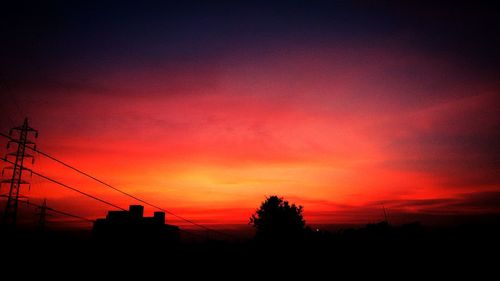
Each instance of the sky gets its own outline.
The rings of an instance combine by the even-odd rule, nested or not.
[[[1,3],[0,90],[0,130],[4,133],[28,116],[31,127],[39,129],[38,148],[121,189],[196,222],[216,227],[232,224],[247,224],[250,216],[266,197],[275,194],[303,206],[305,219],[310,224],[351,224],[375,222],[384,219],[384,207],[392,221],[439,223],[459,218],[497,216],[500,212],[500,105],[500,22],[497,7],[486,1],[266,1],[49,1],[42,3],[21,2],[14,4]],[[33,175],[31,189],[24,188],[22,193],[38,204],[45,197],[49,206],[90,218],[102,217],[111,208]],[[37,154],[33,170],[124,207],[135,202]],[[167,215],[167,222],[182,223]],[[146,215],[155,210],[146,207]]]

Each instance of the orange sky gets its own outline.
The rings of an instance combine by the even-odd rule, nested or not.
[[[377,222],[382,219],[384,206],[392,223],[419,221],[435,224],[500,214],[500,87],[497,76],[500,71],[500,25],[497,8],[488,3],[448,1],[219,1],[66,1],[27,5],[11,1],[0,9],[0,27],[3,41],[0,45],[0,131],[4,133],[28,116],[31,126],[39,130],[38,148],[130,193],[194,221],[216,227],[232,224],[246,225],[252,212],[270,195],[278,195],[303,206],[305,219],[311,225]],[[33,176],[31,191],[24,187],[22,193],[38,204],[46,197],[50,207],[91,218],[103,217],[110,207]],[[40,156],[32,169],[121,206],[138,203]],[[36,211],[22,212],[27,221],[36,219]],[[0,154],[6,153],[6,139],[0,139]],[[167,215],[168,222],[184,226],[181,221]],[[0,194],[6,193],[7,185],[2,186]],[[154,211],[146,207],[146,215]]]
[[[246,224],[250,215],[267,196],[276,194],[304,206],[305,218],[309,223],[364,223],[383,219],[383,204],[395,218],[411,220],[416,215],[481,214],[500,211],[498,207],[487,202],[499,187],[498,161],[493,156],[499,151],[492,143],[500,123],[498,107],[498,86],[456,68],[454,62],[406,47],[391,49],[367,46],[352,48],[300,47],[247,58],[233,53],[214,63],[181,64],[172,69],[139,64],[126,67],[108,66],[97,72],[93,69],[76,82],[47,82],[40,85],[16,85],[13,90],[30,118],[31,126],[39,129],[38,148],[126,191],[195,221],[209,225],[228,224]],[[23,190],[35,203],[46,197],[48,204],[56,208],[92,218],[104,216],[108,207],[35,177],[31,191]],[[42,157],[37,157],[34,169],[87,192],[107,199],[125,207],[133,201]],[[13,112],[10,118],[20,124],[22,112]],[[8,123],[4,121],[1,132],[7,132]],[[167,221],[178,223],[167,215]],[[146,208],[148,215],[154,210]]]

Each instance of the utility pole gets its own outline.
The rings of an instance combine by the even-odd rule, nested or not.
[[[40,232],[43,232],[45,228],[46,213],[47,209],[46,199],[45,198],[41,206],[39,207],[38,207],[40,212],[39,215],[38,227]]]
[[[29,182],[23,180],[24,160],[26,158],[31,158],[34,164],[34,157],[26,152],[26,146],[36,149],[35,143],[27,138],[30,133],[34,133],[36,139],[38,136],[38,131],[30,127],[29,127],[27,118],[26,117],[22,126],[15,127],[10,130],[9,134],[12,138],[13,133],[17,131],[18,138],[10,139],[7,145],[8,149],[12,143],[18,146],[16,152],[11,152],[6,154],[5,159],[13,163],[13,165],[4,169],[12,170],[12,176],[10,180],[7,179],[0,182],[3,184],[6,183],[10,185],[7,202],[3,216],[3,223],[6,227],[14,229],[16,225],[18,205],[18,201],[20,190],[22,184],[29,184]],[[7,158],[15,158],[15,161],[11,161]]]
[[[388,218],[385,206],[383,204],[382,207],[383,205],[384,219],[387,224],[389,224]]]

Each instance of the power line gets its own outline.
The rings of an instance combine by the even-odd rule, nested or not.
[[[58,184],[89,197],[119,209],[126,211],[126,209],[124,209],[111,203],[101,199],[94,196],[78,190],[72,187],[66,185],[34,171],[30,169],[22,167],[23,169],[28,171],[36,175]],[[90,222],[94,222],[94,220],[89,219],[58,210],[54,209],[50,207],[46,207],[47,210],[52,212],[71,217],[79,219]],[[191,232],[185,230],[179,229],[180,231],[193,236],[197,236],[202,237],[202,235]],[[214,230],[201,225],[195,224],[196,225],[203,227],[210,231],[226,235],[230,235],[225,233]],[[26,201],[18,200],[18,202],[38,207],[42,206]],[[0,195],[0,197],[7,197],[6,195]],[[11,162],[7,160],[1,159],[8,162]]]
[[[119,189],[91,175],[81,170],[58,159],[52,156],[33,147],[27,147],[30,149],[58,163],[83,175],[96,181],[101,184],[131,198],[140,202],[169,214],[181,220],[204,229],[210,231],[227,236],[235,236],[230,234],[219,231],[197,223],[158,206],[150,203],[138,197],[126,192]],[[9,136],[0,132],[0,136],[7,138],[10,140],[15,142],[16,141]]]
[[[89,222],[93,222],[95,221],[84,217],[83,217],[66,212],[58,210],[55,209],[50,207],[46,207],[46,210],[56,213],[66,216]],[[22,200],[18,200],[18,202],[31,206],[38,207],[38,208],[42,207],[42,206],[31,202]],[[4,195],[0,195],[0,197],[2,197],[6,198],[8,196]]]
[[[46,210],[55,213],[69,217],[71,217],[79,220],[88,222],[93,223],[96,221],[91,219],[76,215],[66,212],[54,209],[54,208],[46,206]],[[23,200],[18,200],[18,202],[31,206],[39,208],[43,206]],[[203,237],[203,235],[195,233],[181,229],[178,230],[189,235],[200,237]],[[7,197],[6,195],[0,195],[0,197],[8,198]],[[69,223],[66,221],[64,221],[64,223]]]
[[[48,207],[47,206],[47,210],[50,211],[63,215],[70,217],[76,218],[82,220],[89,222],[94,222],[94,220],[89,219],[79,216],[75,215],[65,212],[53,209],[54,208]]]
[[[65,184],[58,181],[49,177],[32,170],[28,168],[22,167],[22,169],[30,172],[33,174],[48,180],[59,185],[76,192],[103,203],[113,207],[121,210],[125,211],[127,210],[123,208],[116,205],[105,200],[84,192]],[[5,159],[1,159],[4,161],[12,164],[14,163],[9,160]]]

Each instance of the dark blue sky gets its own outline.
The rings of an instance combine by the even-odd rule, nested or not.
[[[120,62],[154,63],[160,61],[191,61],[213,59],[235,52],[251,54],[265,53],[270,49],[280,48],[285,50],[293,45],[336,45],[361,46],[390,44],[392,38],[427,52],[449,57],[465,67],[472,67],[474,71],[488,74],[497,73],[500,60],[500,31],[498,7],[476,1],[407,1],[403,4],[390,1],[163,1],[49,1],[50,4],[21,1],[15,4],[2,4],[1,21],[2,44],[0,56],[2,80],[10,81],[29,77],[38,80],[48,76],[64,74],[66,68],[83,68]]]

